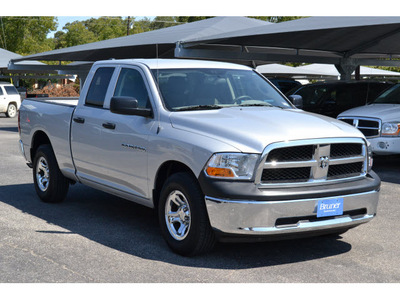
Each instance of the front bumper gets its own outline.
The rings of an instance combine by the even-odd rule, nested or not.
[[[237,199],[217,197],[206,195],[205,200],[211,225],[219,236],[226,236],[271,238],[299,237],[304,234],[318,235],[327,232],[342,231],[370,221],[376,215],[379,195],[380,182],[379,177],[375,176],[353,183],[355,192],[339,193],[335,196],[330,193],[319,192],[310,197],[309,193],[296,197],[288,191],[286,200],[284,191],[275,194],[275,196],[252,199],[244,197]],[[343,215],[337,216],[317,218],[317,206],[319,200],[330,199],[336,197],[343,198]],[[365,191],[365,185],[369,185],[369,190]],[[357,186],[364,187],[362,192]]]
[[[371,148],[373,153],[379,155],[385,155],[400,154],[400,137],[379,137],[375,138],[368,139],[368,140],[371,144]]]

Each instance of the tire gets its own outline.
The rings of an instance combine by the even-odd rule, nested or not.
[[[8,107],[6,112],[6,116],[10,118],[12,118],[16,117],[17,113],[17,106],[15,104],[11,103]]]
[[[53,151],[51,145],[40,145],[35,154],[33,162],[33,178],[35,189],[40,199],[44,202],[53,203],[62,202],[66,197],[69,187],[69,180],[63,176],[59,168]]]
[[[159,222],[162,234],[168,245],[174,252],[184,256],[194,256],[208,252],[214,247],[216,239],[213,231],[210,225],[204,199],[204,196],[196,179],[190,173],[175,173],[168,178],[161,191],[158,212]]]

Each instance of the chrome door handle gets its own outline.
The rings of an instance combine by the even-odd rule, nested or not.
[[[114,130],[116,127],[117,126],[113,123],[103,123],[102,125],[104,128]]]
[[[83,124],[85,121],[85,119],[80,117],[76,117],[72,119],[74,120],[73,121],[77,123]]]

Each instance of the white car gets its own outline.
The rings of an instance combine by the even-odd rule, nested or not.
[[[21,99],[20,95],[15,87],[11,83],[5,82],[0,82],[0,113],[5,113],[7,117],[11,118],[16,117],[16,116],[21,104]]]
[[[397,84],[383,93],[370,104],[345,111],[338,116],[338,119],[343,121],[356,127],[364,134],[371,144],[372,153],[379,155],[383,155],[400,154],[400,84]]]

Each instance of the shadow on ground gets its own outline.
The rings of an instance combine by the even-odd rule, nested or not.
[[[392,155],[388,156],[374,156],[374,158],[373,171],[374,171],[378,174],[382,181],[391,183],[400,184],[400,155]]]
[[[80,235],[110,248],[143,258],[165,262],[178,265],[207,268],[230,269],[242,269],[287,264],[343,254],[351,250],[351,245],[343,241],[338,237],[321,237],[286,241],[255,243],[230,243],[218,244],[213,252],[202,256],[191,258],[182,257],[171,252],[162,238],[158,226],[157,218],[153,210],[84,186],[79,184],[72,186],[65,202],[57,204],[42,203],[36,195],[32,184],[0,186],[0,200],[24,212],[66,229],[72,233]],[[69,234],[64,231],[37,231],[38,234]]]

